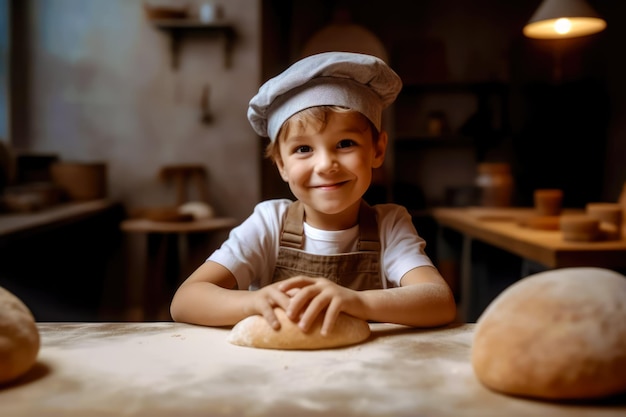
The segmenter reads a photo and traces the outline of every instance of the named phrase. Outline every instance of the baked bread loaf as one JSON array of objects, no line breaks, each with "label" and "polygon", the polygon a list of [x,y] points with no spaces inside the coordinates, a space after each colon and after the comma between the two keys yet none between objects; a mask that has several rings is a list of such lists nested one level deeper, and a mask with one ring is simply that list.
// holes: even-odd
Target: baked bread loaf
[{"label": "baked bread loaf", "polygon": [[479,381],[489,388],[507,394],[553,400],[588,399],[606,397],[626,391],[626,277],[616,272],[602,268],[581,267],[552,270],[531,275],[510,286],[495,298],[479,318],[476,324],[471,357],[473,369]]},{"label": "baked bread loaf", "polygon": [[36,360],[40,345],[40,339],[33,315],[23,302],[13,294],[0,286],[0,384],[8,382],[22,375],[32,367]]},{"label": "baked bread loaf", "polygon": [[305,333],[291,320],[287,317],[285,311],[279,308],[274,308],[275,313],[281,325],[278,331],[273,329],[262,316],[256,315],[245,318],[233,327],[228,337],[229,342],[236,345],[259,348],[297,350],[309,350],[333,348],[360,343],[368,338],[370,334],[370,327],[366,321],[343,313],[339,315],[331,333],[325,336],[320,334],[324,315],[319,316],[309,331]]}]

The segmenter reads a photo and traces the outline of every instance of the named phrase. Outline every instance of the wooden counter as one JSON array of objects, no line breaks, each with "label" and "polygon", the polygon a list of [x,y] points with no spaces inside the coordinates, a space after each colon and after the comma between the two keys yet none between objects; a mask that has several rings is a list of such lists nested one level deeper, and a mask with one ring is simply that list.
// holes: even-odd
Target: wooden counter
[{"label": "wooden counter", "polygon": [[[463,240],[460,256],[460,283],[461,287],[459,315],[462,321],[473,322],[478,318],[485,303],[488,277],[475,273],[487,269],[473,254],[474,241],[483,242],[518,256],[527,261],[531,261],[549,269],[569,267],[591,266],[619,270],[626,268],[626,239],[609,241],[585,242],[569,242],[563,240],[562,232],[558,230],[541,230],[524,227],[519,224],[519,220],[532,214],[533,208],[436,208],[432,210],[432,215],[441,228],[450,228],[462,234]],[[530,273],[521,269],[519,279]],[[576,213],[580,210],[570,209],[564,213]],[[437,243],[442,245],[446,243],[440,238]],[[484,265],[491,260],[483,260]]]},{"label": "wooden counter", "polygon": [[490,391],[481,385],[475,377],[469,360],[474,327],[470,324],[455,324],[442,329],[421,330],[386,324],[372,324],[373,336],[363,344],[341,349],[312,351],[288,351],[255,349],[231,345],[225,340],[230,329],[202,327],[176,323],[156,322],[152,323],[39,323],[42,345],[36,366],[16,383],[0,388],[0,415],[9,417],[84,416],[349,416],[525,416],[575,417],[622,416],[626,414],[626,399],[614,399],[610,402],[590,404],[562,404],[510,397]]},{"label": "wooden counter", "polygon": [[43,228],[75,221],[107,211],[119,205],[119,203],[111,200],[103,199],[80,202],[70,202],[37,211],[26,213],[0,213],[0,239],[7,238],[18,234],[29,233]]},{"label": "wooden counter", "polygon": [[517,208],[503,209],[459,208],[437,208],[432,211],[433,216],[440,225],[452,228],[472,238],[480,240],[515,254],[519,256],[542,264],[549,268],[555,268],[581,266],[593,266],[609,268],[626,268],[626,239],[610,241],[586,242],[564,242],[561,231],[531,229],[518,225],[517,219],[530,214],[532,209]]}]

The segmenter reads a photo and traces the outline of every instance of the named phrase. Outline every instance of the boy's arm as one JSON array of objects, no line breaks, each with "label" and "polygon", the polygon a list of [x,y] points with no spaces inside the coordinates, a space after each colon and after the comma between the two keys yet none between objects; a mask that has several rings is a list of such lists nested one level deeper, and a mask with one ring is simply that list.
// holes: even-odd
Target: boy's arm
[{"label": "boy's arm", "polygon": [[402,277],[400,287],[382,290],[362,291],[362,303],[363,313],[370,321],[397,323],[417,327],[432,327],[447,324],[453,321],[456,316],[456,306],[453,294],[450,288],[436,268],[428,266],[422,266],[410,270]]},{"label": "boy's arm", "polygon": [[447,324],[453,321],[456,315],[456,307],[453,295],[448,285],[435,268],[430,266],[421,266],[408,271],[401,279],[401,287],[386,289],[356,291],[341,286],[326,279],[299,276],[281,282],[279,288],[284,291],[290,291],[295,288],[300,289],[291,299],[287,314],[292,320],[296,320],[304,331],[308,330],[319,314],[324,314],[324,322],[321,330],[324,335],[330,332],[339,313],[343,312],[368,321],[386,322],[417,327],[432,327]]},{"label": "boy's arm", "polygon": [[272,308],[278,306],[284,308],[289,305],[289,296],[280,290],[274,285],[267,286],[257,291],[237,290],[237,284],[234,275],[225,267],[215,262],[206,261],[183,282],[176,292],[171,303],[170,312],[174,321],[210,326],[223,326],[234,325],[239,321],[253,314],[263,315],[274,328],[279,329],[279,324]]}]

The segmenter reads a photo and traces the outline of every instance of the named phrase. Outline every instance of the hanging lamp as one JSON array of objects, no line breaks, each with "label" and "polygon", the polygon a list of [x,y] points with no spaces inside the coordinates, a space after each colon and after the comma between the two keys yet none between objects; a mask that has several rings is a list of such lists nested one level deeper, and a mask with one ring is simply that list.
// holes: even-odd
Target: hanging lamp
[{"label": "hanging lamp", "polygon": [[607,25],[605,20],[601,18],[599,14],[587,4],[585,0],[544,0],[523,29],[524,35],[530,38],[543,39],[557,39],[579,37],[593,34],[601,31],[605,29]]}]

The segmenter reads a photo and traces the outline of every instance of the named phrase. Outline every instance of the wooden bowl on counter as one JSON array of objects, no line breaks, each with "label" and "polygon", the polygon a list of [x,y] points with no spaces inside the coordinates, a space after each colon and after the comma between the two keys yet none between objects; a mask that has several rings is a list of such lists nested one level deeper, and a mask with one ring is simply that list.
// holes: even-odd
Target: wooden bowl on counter
[{"label": "wooden bowl on counter", "polygon": [[622,207],[617,203],[598,202],[594,203],[588,203],[586,206],[586,214],[590,217],[598,220],[600,224],[600,229],[607,240],[619,240],[621,237],[623,218],[623,214]]},{"label": "wooden bowl on counter", "polygon": [[53,183],[60,187],[63,193],[65,198],[71,201],[83,201],[106,198],[107,194],[107,164],[102,162],[91,163],[83,162],[60,161],[51,165],[50,172]]},{"label": "wooden bowl on counter", "polygon": [[599,239],[600,233],[599,221],[585,214],[571,214],[569,215],[562,215],[560,218],[560,228],[563,234],[563,239],[566,241],[579,242],[591,242]]}]

